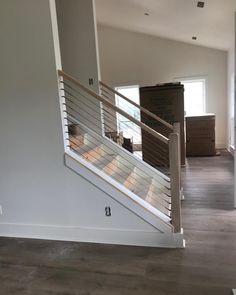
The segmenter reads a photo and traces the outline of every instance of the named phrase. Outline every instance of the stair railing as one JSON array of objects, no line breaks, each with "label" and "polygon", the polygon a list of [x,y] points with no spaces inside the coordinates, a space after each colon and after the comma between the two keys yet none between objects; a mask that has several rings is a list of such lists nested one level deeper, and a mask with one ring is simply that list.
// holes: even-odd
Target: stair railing
[{"label": "stair railing", "polygon": [[[175,233],[181,232],[181,216],[180,187],[180,140],[178,131],[179,126],[177,125],[173,126],[165,122],[166,127],[168,127],[173,131],[168,138],[133,117],[104,97],[96,93],[82,84],[71,76],[60,70],[58,72],[60,80],[61,95],[63,96],[62,108],[64,116],[64,121],[67,126],[76,122],[81,122],[90,128],[93,132],[98,133],[99,127],[103,130],[114,130],[116,127],[117,115],[121,116],[128,121],[127,126],[133,129],[133,134],[138,134],[137,128],[140,128],[142,132],[146,134],[146,138],[150,145],[148,152],[149,154],[149,158],[158,161],[158,169],[165,168],[170,178],[171,204],[170,215],[173,228]],[[74,150],[71,146],[76,144],[73,138],[71,138],[69,132],[65,130],[65,142],[69,142],[68,148]],[[162,144],[163,153],[161,156],[156,149],[156,143]],[[154,117],[160,122],[164,121],[150,112],[142,108],[142,112],[148,112],[148,115]],[[165,165],[165,155],[168,155],[169,162],[167,168]],[[163,155],[163,161],[159,158]],[[158,185],[158,189],[160,190],[161,185]],[[164,187],[163,191],[168,188]],[[145,181],[145,176],[142,180]],[[166,210],[168,206],[164,208]]]},{"label": "stair railing", "polygon": [[103,97],[110,101],[114,101],[115,100],[115,96],[117,96],[121,98],[127,102],[127,103],[132,105],[139,109],[142,113],[142,114],[147,116],[162,124],[166,127],[171,131],[175,130],[174,129],[173,125],[170,124],[145,108],[136,103],[129,98],[125,96],[108,85],[102,81],[99,81],[101,94]]},{"label": "stair railing", "polygon": [[[168,137],[171,132],[174,132],[174,123],[173,125],[158,116],[147,109],[141,106],[140,105],[121,93],[117,91],[102,81],[99,82],[100,90],[100,95],[114,104],[117,104],[117,98],[122,103],[122,107],[129,113],[142,122],[158,132],[159,133],[167,137]],[[138,145],[133,144],[136,150],[142,150],[143,154],[143,160],[151,164],[155,164],[155,162],[151,160],[147,150],[147,140],[149,136],[146,132],[142,132],[142,137],[144,145],[140,144]],[[168,166],[170,160],[167,152],[165,149],[165,145],[157,141],[155,144],[156,152],[160,153],[159,154],[159,158],[163,160]],[[158,127],[158,129],[155,128]]]}]

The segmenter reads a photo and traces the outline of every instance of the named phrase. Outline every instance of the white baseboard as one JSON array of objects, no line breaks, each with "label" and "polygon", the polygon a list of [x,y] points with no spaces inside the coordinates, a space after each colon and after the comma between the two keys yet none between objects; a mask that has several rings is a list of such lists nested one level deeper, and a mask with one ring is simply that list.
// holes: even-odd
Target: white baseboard
[{"label": "white baseboard", "polygon": [[234,158],[235,149],[234,146],[230,145],[228,149],[228,150],[231,154]]},{"label": "white baseboard", "polygon": [[227,145],[224,143],[216,143],[216,149],[227,149]]},{"label": "white baseboard", "polygon": [[177,248],[185,248],[185,243],[183,239],[183,233],[176,234],[170,233],[161,233],[157,231],[145,231],[112,229],[98,228],[94,228],[71,226],[58,226],[36,225],[22,224],[0,223],[0,237],[7,237],[30,238],[34,239],[57,240],[83,242],[109,244],[124,245],[141,246],[154,247]]}]

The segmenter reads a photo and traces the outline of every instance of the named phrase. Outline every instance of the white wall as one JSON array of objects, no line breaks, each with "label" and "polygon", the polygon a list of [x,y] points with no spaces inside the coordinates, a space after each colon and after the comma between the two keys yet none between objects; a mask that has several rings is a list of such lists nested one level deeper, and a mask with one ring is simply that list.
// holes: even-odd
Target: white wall
[{"label": "white wall", "polygon": [[[99,71],[98,48],[96,37],[97,33],[96,20],[95,16],[94,1],[92,0],[56,0],[56,5],[58,20],[58,25],[60,45],[61,52],[62,68],[65,72],[71,75],[81,83],[98,93],[99,91],[99,85],[98,83],[100,75]],[[85,97],[81,96],[79,98],[81,102],[81,109],[77,110],[77,114],[81,121],[91,128],[100,133],[102,129],[101,124],[101,113],[100,102],[93,99],[89,102],[89,96],[85,94]],[[94,84],[89,86],[89,79],[93,78]]]},{"label": "white wall", "polygon": [[[235,27],[234,34],[234,67],[234,114],[236,113],[236,11],[234,14],[234,21],[235,19],[234,26]],[[236,127],[236,119],[234,115],[234,146],[236,145],[236,133],[235,135]],[[234,206],[236,209],[236,185],[234,185]],[[234,161],[234,171],[236,171],[236,161]],[[235,179],[234,183],[236,183],[236,172],[235,175]]]},{"label": "white wall", "polygon": [[228,53],[228,147],[234,146],[234,105],[235,77],[235,52],[234,45],[233,43]]},{"label": "white wall", "polygon": [[[152,227],[123,207],[93,185],[64,166],[64,152],[58,91],[56,66],[49,0],[9,0],[0,2],[0,37],[1,41],[0,82],[0,136],[1,140],[0,149],[0,204],[4,213],[0,216],[0,235],[58,239],[89,240],[100,242],[117,240],[117,233],[121,236],[120,240],[122,243],[122,233],[156,232]],[[111,206],[113,213],[111,217],[105,217],[104,206]]]},{"label": "white wall", "polygon": [[227,147],[227,53],[223,51],[206,48],[160,38],[99,25],[98,28],[98,35],[100,56],[101,74],[102,80],[112,85],[127,85],[138,84],[142,86],[153,85],[160,82],[169,82],[179,77],[207,76],[207,93],[206,112],[216,113],[216,141],[217,147]]},{"label": "white wall", "polygon": [[84,85],[89,86],[89,78],[94,78],[94,86],[90,87],[96,91],[98,90],[99,64],[97,56],[96,29],[95,25],[96,21],[94,14],[94,0],[56,0],[56,4],[58,20],[58,24],[60,43],[62,63],[63,70],[80,80]]}]

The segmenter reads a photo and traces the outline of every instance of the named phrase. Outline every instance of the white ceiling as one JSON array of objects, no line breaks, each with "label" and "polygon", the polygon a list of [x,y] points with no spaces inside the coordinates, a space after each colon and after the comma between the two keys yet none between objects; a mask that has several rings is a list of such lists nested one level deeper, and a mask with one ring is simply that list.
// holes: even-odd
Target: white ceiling
[{"label": "white ceiling", "polygon": [[[96,0],[96,10],[98,23],[111,26],[144,33],[190,43],[226,50],[228,50],[233,43],[234,37],[234,11],[236,11],[236,0],[205,0],[205,8],[197,8],[197,0]],[[197,41],[192,41],[192,36],[197,36]],[[144,15],[145,11],[149,13],[149,17]]]}]

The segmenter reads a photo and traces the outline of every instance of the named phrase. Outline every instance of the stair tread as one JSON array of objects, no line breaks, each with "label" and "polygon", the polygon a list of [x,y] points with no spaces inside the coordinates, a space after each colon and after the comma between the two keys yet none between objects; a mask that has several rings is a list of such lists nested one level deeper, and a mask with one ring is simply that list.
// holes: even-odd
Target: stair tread
[{"label": "stair tread", "polygon": [[131,191],[143,199],[144,199],[147,191],[148,191],[149,187],[150,184],[147,182],[140,176],[135,172],[137,171],[133,171],[130,176],[129,179],[126,183],[125,181],[125,186]]},{"label": "stair tread", "polygon": [[164,194],[160,193],[159,194],[155,193],[155,194],[153,193],[149,190],[147,194],[146,199],[153,200],[158,202],[167,208],[170,208],[171,200],[171,198],[167,199],[166,200]]},{"label": "stair tread", "polygon": [[86,143],[84,145],[80,147],[82,153],[86,153],[94,149],[95,148],[100,146],[99,144],[91,143],[90,144]]},{"label": "stair tread", "polygon": [[155,183],[155,184],[152,183],[150,187],[150,192],[154,194],[160,195],[161,194],[163,199],[167,200],[168,201],[170,200],[171,196],[171,190],[166,188],[167,187],[164,187]]},{"label": "stair tread", "polygon": [[103,153],[102,150],[102,145],[90,144],[85,144],[81,146],[75,151],[79,154],[79,155],[88,161],[92,163],[96,161],[100,158],[101,158]]},{"label": "stair tread", "polygon": [[158,200],[154,198],[150,198],[148,195],[147,198],[145,200],[151,205],[162,212],[163,213],[170,217],[171,215],[171,206],[169,206],[169,208],[166,207],[162,204],[158,202],[160,201],[156,201]]},{"label": "stair tread", "polygon": [[157,185],[167,189],[170,187],[170,183],[164,178],[160,175],[157,174],[155,177],[155,178],[152,176],[148,176],[145,172],[138,168],[136,168],[137,174],[146,179],[151,180],[152,180],[153,183],[157,183]]},{"label": "stair tread", "polygon": [[146,184],[144,181],[143,177],[142,177],[134,172],[132,176],[133,176],[132,180],[129,184],[125,183],[125,186],[131,190],[134,193],[162,212],[168,216],[170,216],[170,211],[171,205],[170,207],[169,200],[170,198],[166,196],[163,192],[159,191],[156,190],[156,193],[152,192],[152,189],[153,185],[149,177],[146,178]]},{"label": "stair tread", "polygon": [[76,150],[83,145],[84,145],[84,137],[85,136],[81,135],[72,136],[70,134],[69,139],[69,143],[72,148]]},{"label": "stair tread", "polygon": [[105,169],[103,168],[105,167],[115,158],[111,156],[112,157],[107,158],[109,157],[103,158],[105,157],[102,157],[93,163],[93,164],[101,170]]},{"label": "stair tread", "polygon": [[119,166],[116,171],[112,174],[111,173],[111,177],[123,184],[126,182],[132,172],[133,171],[128,171],[127,169],[127,172],[122,170],[122,172],[119,168]]}]

